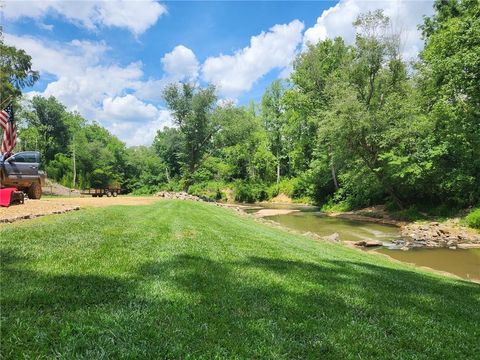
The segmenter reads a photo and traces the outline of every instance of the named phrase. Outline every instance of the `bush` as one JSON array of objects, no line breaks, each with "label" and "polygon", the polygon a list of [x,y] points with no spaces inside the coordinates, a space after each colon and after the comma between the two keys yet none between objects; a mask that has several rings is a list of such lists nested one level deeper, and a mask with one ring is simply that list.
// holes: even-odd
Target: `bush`
[{"label": "bush", "polygon": [[99,188],[103,188],[109,186],[109,185],[111,181],[111,174],[107,171],[103,169],[96,169],[92,172],[91,177],[91,183],[92,187]]},{"label": "bush", "polygon": [[264,184],[260,183],[247,182],[242,180],[238,180],[233,183],[233,188],[235,199],[235,201],[241,202],[254,203],[254,202],[267,200],[269,198],[267,188]]},{"label": "bush", "polygon": [[288,196],[293,199],[302,199],[302,201],[312,202],[309,196],[309,191],[307,182],[302,178],[292,178],[281,180],[278,185],[276,184],[271,185],[268,189],[269,198],[272,198],[280,194],[284,194]]},{"label": "bush", "polygon": [[335,202],[335,198],[331,198],[328,202],[322,205],[321,210],[323,212],[331,213],[332,212],[343,212],[350,211],[351,209],[351,205],[346,201]]},{"label": "bush", "polygon": [[143,187],[136,188],[133,190],[132,190],[130,194],[133,195],[151,195],[157,192],[158,189],[146,186],[141,186]]},{"label": "bush", "polygon": [[427,219],[427,217],[415,206],[411,206],[407,208],[402,210],[398,210],[391,212],[391,215],[394,219],[404,221],[414,221]]},{"label": "bush", "polygon": [[467,224],[469,226],[473,228],[480,229],[480,208],[477,208],[472,211],[465,217],[465,221]]},{"label": "bush", "polygon": [[167,183],[162,185],[160,188],[161,191],[169,191],[178,192],[183,191],[183,185],[180,181],[172,180],[171,181]]},{"label": "bush", "polygon": [[209,181],[197,183],[190,186],[188,192],[189,194],[201,197],[202,198],[210,200],[221,200],[225,198],[221,191],[224,186],[223,182]]}]

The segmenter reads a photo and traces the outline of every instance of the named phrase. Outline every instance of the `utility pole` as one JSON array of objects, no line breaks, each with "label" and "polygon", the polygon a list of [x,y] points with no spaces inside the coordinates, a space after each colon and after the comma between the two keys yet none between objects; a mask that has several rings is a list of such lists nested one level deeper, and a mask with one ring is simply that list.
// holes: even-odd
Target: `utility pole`
[{"label": "utility pole", "polygon": [[76,164],[75,143],[75,136],[73,136],[73,187],[75,190],[76,182]]}]

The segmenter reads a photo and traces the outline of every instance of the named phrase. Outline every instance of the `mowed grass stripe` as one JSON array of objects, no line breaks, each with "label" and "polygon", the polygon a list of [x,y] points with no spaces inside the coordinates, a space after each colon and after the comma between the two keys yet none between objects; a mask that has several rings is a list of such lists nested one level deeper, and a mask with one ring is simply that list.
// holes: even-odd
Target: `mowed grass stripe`
[{"label": "mowed grass stripe", "polygon": [[282,358],[318,358],[347,359],[370,358],[426,359],[431,358],[474,358],[479,355],[480,286],[432,274],[376,256],[365,254],[334,244],[320,242],[274,229],[210,204],[175,201],[163,201],[147,206],[123,206],[93,209],[38,219],[0,228],[2,325],[1,350],[3,358]]}]

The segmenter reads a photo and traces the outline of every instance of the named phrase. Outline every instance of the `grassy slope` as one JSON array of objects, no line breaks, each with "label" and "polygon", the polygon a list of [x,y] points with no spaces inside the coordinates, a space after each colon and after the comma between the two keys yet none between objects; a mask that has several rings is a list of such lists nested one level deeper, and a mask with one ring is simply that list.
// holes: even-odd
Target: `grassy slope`
[{"label": "grassy slope", "polygon": [[4,358],[38,357],[129,358],[333,358],[409,358],[464,359],[478,357],[480,332],[480,286],[425,273],[384,259],[345,248],[339,245],[317,242],[264,226],[220,208],[206,204],[172,201],[166,201],[147,206],[93,209],[35,220],[1,229],[1,289],[2,319],[1,352]]}]

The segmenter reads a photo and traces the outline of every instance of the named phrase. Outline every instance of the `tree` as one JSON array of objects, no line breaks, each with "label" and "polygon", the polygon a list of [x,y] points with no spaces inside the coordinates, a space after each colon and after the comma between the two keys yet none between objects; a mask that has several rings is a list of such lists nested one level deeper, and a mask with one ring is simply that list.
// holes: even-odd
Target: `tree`
[{"label": "tree", "polygon": [[474,204],[480,200],[480,77],[480,3],[475,0],[435,1],[435,14],[430,18],[426,18],[421,28],[425,41],[425,47],[421,54],[421,62],[419,68],[419,85],[422,92],[423,107],[434,127],[431,137],[432,148],[436,149],[434,161],[437,198],[441,197],[443,202],[448,201],[465,206]]},{"label": "tree", "polygon": [[3,38],[3,32],[0,26],[0,104],[5,105],[6,100],[11,97],[13,98],[21,96],[21,89],[27,86],[32,86],[39,78],[39,72],[32,70],[31,58],[25,51],[5,44]]},{"label": "tree", "polygon": [[125,167],[125,180],[124,185],[127,191],[131,191],[137,194],[150,194],[159,190],[160,186],[167,182],[167,178],[165,170],[166,166],[162,160],[155,152],[154,148],[143,146],[137,146],[128,148]]},{"label": "tree", "polygon": [[184,145],[183,146],[184,141],[183,136],[178,129],[166,127],[161,130],[158,130],[153,142],[153,147],[156,153],[165,165],[165,173],[168,182],[172,178],[178,178],[181,174],[182,153]]},{"label": "tree", "polygon": [[175,122],[183,136],[183,153],[182,159],[184,167],[183,174],[185,181],[185,190],[192,184],[192,176],[198,168],[202,161],[205,153],[210,145],[210,141],[213,135],[217,130],[212,121],[212,111],[216,102],[215,88],[212,86],[205,88],[196,88],[193,86],[185,83],[180,86],[174,84],[168,85],[164,92],[163,96],[168,106],[171,111]]},{"label": "tree", "polygon": [[286,118],[284,106],[282,100],[285,90],[280,80],[275,80],[266,91],[262,99],[262,116],[269,140],[270,147],[272,152],[276,157],[277,173],[276,179],[277,185],[280,181],[282,161],[285,155],[285,150],[286,146],[285,141],[284,132],[286,124]]},{"label": "tree", "polygon": [[323,117],[323,112],[329,108],[329,100],[327,96],[327,90],[334,73],[347,66],[352,60],[352,48],[346,45],[342,38],[337,37],[333,40],[327,39],[315,45],[309,45],[308,50],[300,54],[294,62],[294,71],[290,77],[295,87],[285,92],[284,101],[290,112],[288,128],[291,140],[289,142],[293,144],[293,152],[291,156],[295,167],[304,171],[307,170],[315,154],[315,168],[319,169],[319,161],[326,161],[330,169],[331,179],[335,188],[339,188],[337,177],[337,166],[332,142],[325,138],[320,144],[317,132]]},{"label": "tree", "polygon": [[223,175],[225,181],[232,181],[236,179],[251,179],[255,178],[258,172],[254,164],[252,154],[254,154],[261,143],[259,133],[263,130],[254,109],[245,107],[237,107],[232,104],[227,104],[216,108],[213,114],[213,120],[219,130],[215,134],[212,140],[213,149],[212,153],[217,157],[223,160],[226,165],[227,170]]},{"label": "tree", "polygon": [[31,102],[32,111],[27,115],[28,123],[38,130],[39,137],[36,142],[46,164],[53,160],[56,153],[68,153],[68,145],[70,141],[70,134],[68,125],[66,121],[69,115],[64,105],[59,102],[56,98],[52,97],[46,98],[39,96],[35,96]]},{"label": "tree", "polygon": [[[398,48],[399,44],[397,35],[388,34],[389,19],[380,11],[366,13],[358,17],[354,24],[357,28],[357,32],[353,62],[347,74],[349,81],[334,91],[337,97],[329,116],[342,116],[345,129],[345,141],[349,144],[349,148],[359,157],[376,178],[383,189],[401,209],[404,205],[397,184],[394,180],[389,162],[382,154],[397,146],[391,132],[403,126],[405,120],[411,122],[415,121],[416,109],[406,100],[410,91],[405,64],[400,57]],[[338,95],[348,98],[349,105],[345,107],[339,100]]]}]

